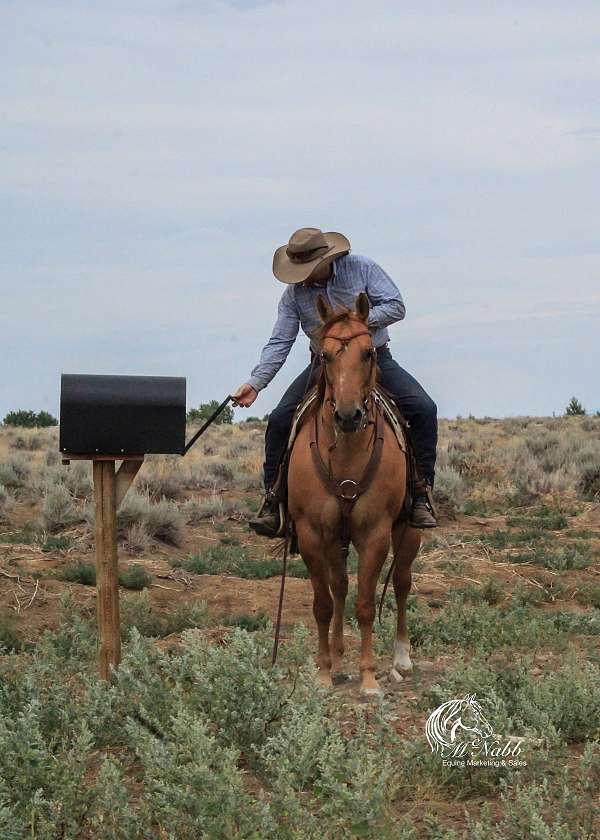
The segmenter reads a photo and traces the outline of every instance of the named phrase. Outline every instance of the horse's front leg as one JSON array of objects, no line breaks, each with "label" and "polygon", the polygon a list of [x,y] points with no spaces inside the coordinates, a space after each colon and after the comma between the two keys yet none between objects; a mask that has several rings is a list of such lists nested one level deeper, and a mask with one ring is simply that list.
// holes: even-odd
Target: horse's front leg
[{"label": "horse's front leg", "polygon": [[337,543],[328,554],[328,560],[330,579],[330,590],[332,594],[334,606],[330,646],[332,657],[332,667],[334,672],[340,668],[340,660],[344,653],[344,611],[348,588],[348,575],[345,561],[340,547]]},{"label": "horse's front leg", "polygon": [[332,660],[329,642],[329,629],[334,610],[329,584],[329,576],[321,541],[318,532],[305,520],[300,520],[296,525],[300,552],[309,572],[313,591],[313,611],[318,631],[318,652],[316,660],[319,682],[327,687],[332,687]]},{"label": "horse's front leg", "polygon": [[375,676],[375,666],[372,641],[373,629],[373,624],[375,616],[375,593],[380,574],[389,550],[390,532],[389,528],[374,531],[357,546],[359,557],[358,582],[358,592],[356,608],[356,612],[361,634],[361,652],[360,661],[361,683],[361,693],[366,696],[381,695],[382,692]]}]

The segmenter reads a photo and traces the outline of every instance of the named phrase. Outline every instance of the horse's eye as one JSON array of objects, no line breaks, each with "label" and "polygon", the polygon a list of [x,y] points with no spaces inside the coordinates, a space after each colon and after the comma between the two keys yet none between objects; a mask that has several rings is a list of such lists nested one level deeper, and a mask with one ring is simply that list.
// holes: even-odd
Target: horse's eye
[{"label": "horse's eye", "polygon": [[322,351],[320,355],[320,357],[323,363],[329,363],[333,360],[330,354],[324,351]]}]

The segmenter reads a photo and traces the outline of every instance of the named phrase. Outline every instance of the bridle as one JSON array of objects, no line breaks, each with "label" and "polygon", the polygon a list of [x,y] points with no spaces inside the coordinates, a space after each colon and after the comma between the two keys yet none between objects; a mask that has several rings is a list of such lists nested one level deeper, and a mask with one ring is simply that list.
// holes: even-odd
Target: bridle
[{"label": "bridle", "polygon": [[[367,336],[371,337],[371,333],[367,329],[346,337],[341,337],[330,335],[324,335],[321,340],[332,339],[341,343],[341,347],[336,351],[335,356],[339,356],[342,352],[347,350],[350,342],[361,336]],[[333,392],[331,383],[327,373],[327,366],[328,360],[326,352],[321,350],[319,356],[323,369],[326,384],[328,385],[331,392]],[[375,346],[372,344],[369,350],[370,358],[370,365],[368,381],[372,378],[373,367],[376,362],[377,354]],[[365,412],[365,418],[367,417],[370,407],[369,403],[371,394],[369,393],[363,400],[363,405]],[[331,405],[332,412],[335,412],[336,408],[335,398],[331,397],[329,401]],[[365,427],[366,423],[363,423],[361,429]]]}]

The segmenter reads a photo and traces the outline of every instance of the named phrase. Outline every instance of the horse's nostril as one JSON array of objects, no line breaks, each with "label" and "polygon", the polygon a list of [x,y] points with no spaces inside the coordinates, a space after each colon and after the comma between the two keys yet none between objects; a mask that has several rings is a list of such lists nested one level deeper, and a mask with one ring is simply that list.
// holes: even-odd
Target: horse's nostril
[{"label": "horse's nostril", "polygon": [[361,420],[363,415],[363,411],[359,408],[357,408],[354,414],[354,418],[352,419],[357,422]]}]

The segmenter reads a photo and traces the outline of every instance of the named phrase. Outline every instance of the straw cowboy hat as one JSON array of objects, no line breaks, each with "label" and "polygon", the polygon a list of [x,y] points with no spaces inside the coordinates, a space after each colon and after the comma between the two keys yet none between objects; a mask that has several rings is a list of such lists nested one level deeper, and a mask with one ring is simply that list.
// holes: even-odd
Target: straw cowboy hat
[{"label": "straw cowboy hat", "polygon": [[349,252],[351,247],[348,239],[340,233],[334,232],[323,233],[319,228],[301,228],[292,234],[287,245],[283,245],[275,251],[273,259],[273,272],[276,278],[285,284],[294,284],[302,282],[308,278],[317,267]]}]

